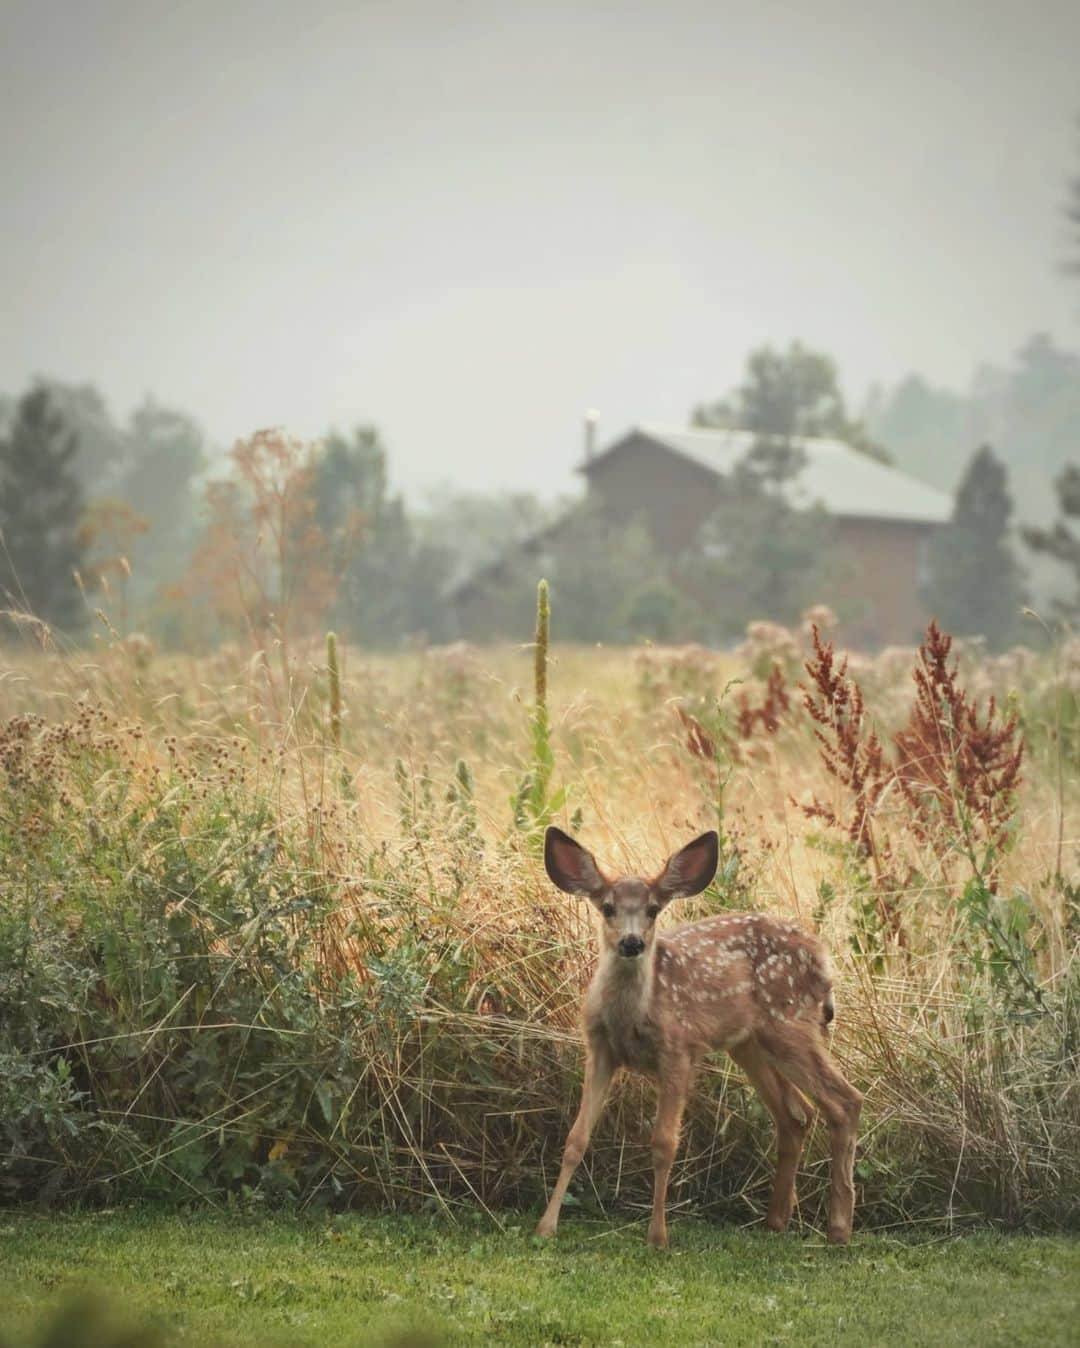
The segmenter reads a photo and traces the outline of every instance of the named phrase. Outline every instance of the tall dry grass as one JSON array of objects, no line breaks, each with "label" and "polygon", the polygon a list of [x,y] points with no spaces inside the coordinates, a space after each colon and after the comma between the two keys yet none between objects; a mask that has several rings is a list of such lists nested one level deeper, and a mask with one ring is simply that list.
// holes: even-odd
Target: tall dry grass
[{"label": "tall dry grass", "polygon": [[[451,647],[377,656],[326,646],[252,651],[228,646],[203,659],[155,655],[148,644],[103,633],[93,650],[64,650],[35,628],[2,668],[0,937],[7,1128],[0,1177],[11,1200],[139,1193],[205,1201],[478,1205],[491,1212],[541,1197],[575,1107],[580,1073],[576,1010],[594,955],[584,906],[551,891],[536,857],[535,827],[553,811],[613,869],[649,870],[691,834],[719,823],[724,845],[717,885],[669,921],[728,906],[780,911],[821,932],[838,963],[836,1051],[867,1099],[857,1170],[863,1222],[1071,1224],[1080,1213],[1080,924],[1077,906],[1077,656],[1073,648],[988,659],[974,646],[959,655],[964,688],[1016,711],[1027,752],[1005,843],[988,856],[960,829],[916,827],[905,791],[886,781],[872,809],[881,868],[837,825],[852,803],[825,764],[797,687],[811,637],[755,624],[741,650],[551,648],[544,718],[533,708],[534,649]],[[674,1201],[755,1221],[770,1176],[771,1126],[735,1071],[717,1061],[694,1096]],[[621,1085],[601,1125],[578,1190],[582,1203],[637,1210],[648,1194],[651,1088],[633,1079]],[[892,651],[850,665],[883,742],[905,723],[913,695],[913,651]],[[802,1215],[815,1221],[824,1203],[827,1168],[821,1137],[811,1147],[801,1189]],[[519,810],[541,718],[551,747],[538,811]],[[789,695],[763,715],[770,687]]]}]

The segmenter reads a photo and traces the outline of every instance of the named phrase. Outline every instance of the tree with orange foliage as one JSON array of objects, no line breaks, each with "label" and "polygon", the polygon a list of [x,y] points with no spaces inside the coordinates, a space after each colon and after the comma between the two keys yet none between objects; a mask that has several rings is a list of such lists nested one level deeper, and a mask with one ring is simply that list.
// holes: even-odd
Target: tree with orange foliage
[{"label": "tree with orange foliage", "polygon": [[317,501],[313,490],[316,447],[275,429],[266,429],[236,444],[230,454],[234,477],[209,484],[206,495],[208,522],[183,588],[188,598],[206,603],[224,629],[247,634],[261,646],[271,634],[285,644],[291,636],[309,635],[323,628],[337,588],[328,541],[316,521]]},{"label": "tree with orange foliage", "polygon": [[131,575],[131,555],[138,539],[147,533],[150,525],[127,501],[113,497],[93,501],[86,507],[78,533],[78,539],[86,558],[81,574],[87,589],[100,591],[107,601],[112,598],[114,583],[119,597],[120,607],[119,620],[123,628],[127,625],[128,585]]}]

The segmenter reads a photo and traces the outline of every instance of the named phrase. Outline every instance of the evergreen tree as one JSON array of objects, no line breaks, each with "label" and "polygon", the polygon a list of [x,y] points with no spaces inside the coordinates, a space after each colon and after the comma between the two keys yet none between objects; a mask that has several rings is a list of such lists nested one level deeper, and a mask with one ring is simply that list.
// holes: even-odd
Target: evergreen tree
[{"label": "evergreen tree", "polygon": [[709,636],[725,641],[739,636],[751,620],[761,618],[792,625],[806,608],[832,592],[847,567],[847,558],[836,542],[834,523],[820,506],[796,510],[786,500],[782,489],[802,468],[802,451],[782,440],[759,440],[736,468],[722,490],[718,506],[703,525],[699,538],[683,558],[681,572],[690,591],[699,596],[709,616]]},{"label": "evergreen tree", "polygon": [[959,633],[983,635],[992,649],[1001,649],[1016,639],[1025,594],[1024,575],[1010,541],[1010,521],[1013,510],[1006,467],[985,444],[975,452],[957,489],[952,520],[931,542],[924,599],[944,629]]},{"label": "evergreen tree", "polygon": [[78,441],[54,407],[49,391],[40,386],[21,398],[7,433],[0,440],[0,532],[4,541],[0,557],[0,596],[8,607],[30,612],[60,629],[77,625],[83,609],[73,573],[82,563],[78,532],[83,509],[82,491],[73,467]]},{"label": "evergreen tree", "polygon": [[417,546],[401,495],[390,492],[387,453],[375,428],[358,426],[350,439],[331,431],[314,466],[315,521],[329,542],[336,576],[341,582],[332,619],[338,629],[365,644],[390,645],[411,634],[422,632],[434,640],[445,638],[447,619],[441,599],[442,585],[451,563],[442,549]]},{"label": "evergreen tree", "polygon": [[1044,554],[1070,568],[1073,572],[1075,587],[1073,598],[1067,600],[1055,599],[1054,606],[1061,616],[1073,621],[1080,617],[1080,541],[1069,522],[1080,518],[1080,467],[1070,463],[1054,481],[1061,516],[1051,529],[1025,528],[1022,532],[1024,542],[1034,551]]},{"label": "evergreen tree", "polygon": [[130,560],[135,568],[136,591],[146,597],[156,586],[180,575],[196,543],[198,505],[194,484],[204,465],[204,437],[198,424],[185,414],[147,399],[132,415],[128,435],[129,459],[115,491],[146,524],[146,531],[135,544]]},{"label": "evergreen tree", "polygon": [[113,421],[102,394],[92,385],[77,385],[50,378],[38,380],[36,385],[48,393],[52,410],[77,438],[78,452],[72,467],[85,495],[90,498],[119,494],[118,482],[129,456],[130,449],[127,434]]}]

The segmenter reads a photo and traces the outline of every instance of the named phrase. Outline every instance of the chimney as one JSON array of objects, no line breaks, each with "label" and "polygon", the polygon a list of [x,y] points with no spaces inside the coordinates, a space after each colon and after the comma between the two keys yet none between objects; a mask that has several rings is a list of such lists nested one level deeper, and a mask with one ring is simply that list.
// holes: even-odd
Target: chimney
[{"label": "chimney", "polygon": [[584,453],[586,462],[591,461],[594,456],[598,418],[598,412],[594,409],[588,409],[585,415],[584,422]]}]

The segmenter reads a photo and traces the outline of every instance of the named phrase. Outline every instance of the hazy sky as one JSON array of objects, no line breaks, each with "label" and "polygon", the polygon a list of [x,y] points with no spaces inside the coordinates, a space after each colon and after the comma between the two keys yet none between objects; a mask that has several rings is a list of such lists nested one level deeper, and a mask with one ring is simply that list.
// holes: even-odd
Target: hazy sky
[{"label": "hazy sky", "polygon": [[751,345],[799,336],[837,356],[851,397],[915,368],[942,382],[964,385],[977,362],[1004,359],[1035,329],[1080,346],[1080,290],[1054,270],[1065,249],[1064,179],[1080,167],[1080,2],[1001,0],[609,3],[321,3],[317,0],[198,3],[1,2],[0,143],[2,147],[0,389],[15,393],[35,373],[97,383],[120,415],[149,392],[196,415],[219,443],[273,423],[315,436],[332,423],[377,422],[391,447],[393,479],[411,491],[443,478],[471,487],[568,488],[585,408],[599,408],[602,439],[633,420],[684,420],[691,405],[731,386]]}]

